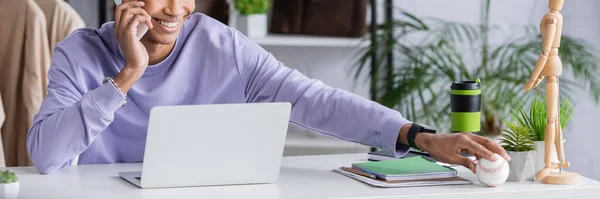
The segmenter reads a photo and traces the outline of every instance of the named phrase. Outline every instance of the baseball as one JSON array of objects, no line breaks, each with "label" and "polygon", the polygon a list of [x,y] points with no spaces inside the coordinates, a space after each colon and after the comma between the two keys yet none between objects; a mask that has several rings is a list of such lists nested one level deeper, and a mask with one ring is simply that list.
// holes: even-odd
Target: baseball
[{"label": "baseball", "polygon": [[498,186],[502,184],[507,180],[509,173],[509,167],[505,159],[498,154],[494,154],[495,157],[497,157],[497,161],[493,162],[489,160],[484,158],[480,159],[476,162],[476,175],[479,182],[486,186],[490,187],[494,187]]}]

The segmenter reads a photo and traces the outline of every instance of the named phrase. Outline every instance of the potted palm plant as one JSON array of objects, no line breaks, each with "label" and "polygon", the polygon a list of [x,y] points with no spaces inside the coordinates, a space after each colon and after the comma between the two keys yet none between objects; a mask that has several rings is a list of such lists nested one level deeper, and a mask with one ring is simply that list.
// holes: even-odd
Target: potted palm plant
[{"label": "potted palm plant", "polygon": [[[514,99],[514,105],[510,108],[509,113],[512,119],[517,123],[528,128],[533,134],[535,143],[538,149],[535,156],[536,161],[535,166],[536,170],[543,169],[545,165],[544,161],[545,151],[545,141],[544,141],[547,117],[546,101],[537,93],[531,102],[528,110],[518,101]],[[562,131],[574,112],[575,105],[568,98],[561,100],[559,111],[559,120],[561,129]],[[552,147],[551,158],[551,162],[558,162],[555,146]]]},{"label": "potted palm plant", "polygon": [[18,178],[14,172],[11,172],[7,170],[5,171],[0,172],[0,186],[1,184],[0,193],[0,197],[4,199],[13,199],[17,198],[19,191],[19,185]]},{"label": "potted palm plant", "polygon": [[532,181],[536,173],[535,166],[535,154],[536,146],[534,142],[534,136],[528,127],[512,122],[506,122],[504,122],[508,128],[503,130],[504,132],[502,138],[500,138],[500,143],[511,157],[511,161],[508,162],[510,172],[507,181],[515,182]]},{"label": "potted palm plant", "polygon": [[240,32],[248,37],[261,37],[266,36],[267,32],[267,12],[270,6],[270,0],[235,0],[234,3],[236,9],[239,13],[236,22],[236,27]]}]

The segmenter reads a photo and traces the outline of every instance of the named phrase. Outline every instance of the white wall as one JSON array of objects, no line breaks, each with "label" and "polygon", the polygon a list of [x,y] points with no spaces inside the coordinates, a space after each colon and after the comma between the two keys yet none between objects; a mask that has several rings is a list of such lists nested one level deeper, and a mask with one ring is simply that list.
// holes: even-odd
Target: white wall
[{"label": "white wall", "polygon": [[[573,120],[565,134],[567,141],[565,144],[567,158],[572,162],[572,168],[576,171],[580,172],[584,175],[600,181],[600,155],[596,151],[595,145],[600,138],[596,124],[600,118],[600,106],[593,103],[590,99],[582,96],[588,95],[581,91],[577,98],[579,103],[574,113]],[[600,30],[600,23],[596,20],[600,17],[600,13],[596,10],[600,7],[600,1],[594,0],[580,0],[576,1],[567,1],[564,7],[564,33],[585,39],[596,47],[600,45],[600,36],[598,33]]]},{"label": "white wall", "polygon": [[[571,169],[593,179],[600,180],[600,154],[596,153],[593,146],[600,140],[600,134],[595,123],[600,119],[600,106],[596,106],[583,91],[576,96],[572,96],[578,103],[574,115],[566,128],[564,135],[567,140],[565,146],[566,160],[571,162]],[[480,18],[481,0],[455,0],[451,1],[443,0],[394,0],[395,5],[419,16],[428,16],[470,23],[478,23]],[[600,16],[597,10],[600,6],[600,1],[593,0],[566,1],[561,12],[564,16],[564,34],[585,39],[595,46],[600,45],[600,24],[597,20]],[[547,1],[533,0],[492,0],[490,17],[493,24],[498,25],[507,29],[514,25],[539,24],[541,18],[548,10]],[[491,42],[502,42],[496,38]],[[564,75],[570,75],[566,70]]]},{"label": "white wall", "polygon": [[98,0],[69,0],[69,4],[75,9],[82,18],[84,20],[86,27],[92,27],[97,28],[100,26],[98,17],[99,16],[98,11]]}]

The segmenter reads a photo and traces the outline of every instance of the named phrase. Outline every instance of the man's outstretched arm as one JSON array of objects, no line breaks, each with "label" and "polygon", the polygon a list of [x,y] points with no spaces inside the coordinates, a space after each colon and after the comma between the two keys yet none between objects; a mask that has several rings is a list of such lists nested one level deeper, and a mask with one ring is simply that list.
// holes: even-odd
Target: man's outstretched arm
[{"label": "man's outstretched arm", "polygon": [[291,122],[306,128],[341,139],[369,146],[375,146],[402,155],[408,151],[409,146],[397,142],[399,133],[402,126],[411,123],[398,112],[383,106],[377,103],[346,91],[328,86],[319,80],[311,79],[296,71],[285,66],[262,48],[249,40],[238,32],[234,32],[234,49],[240,76],[245,87],[247,102],[290,102],[292,105]]},{"label": "man's outstretched arm", "polygon": [[[399,112],[372,101],[346,91],[328,86],[320,81],[308,78],[300,73],[285,66],[262,48],[234,30],[234,51],[240,78],[245,89],[247,102],[290,102],[292,106],[291,122],[299,125],[337,138],[370,146],[379,147],[390,152],[394,152],[397,156],[402,155],[410,149],[407,143],[406,135],[412,123],[403,117]],[[457,163],[474,170],[474,163],[459,154],[465,151],[471,152],[477,156],[493,159],[493,153],[497,153],[509,159],[503,148],[490,140],[473,134],[458,134],[436,135],[421,133],[415,137],[415,142],[419,148],[429,151],[438,160],[450,163]]]}]

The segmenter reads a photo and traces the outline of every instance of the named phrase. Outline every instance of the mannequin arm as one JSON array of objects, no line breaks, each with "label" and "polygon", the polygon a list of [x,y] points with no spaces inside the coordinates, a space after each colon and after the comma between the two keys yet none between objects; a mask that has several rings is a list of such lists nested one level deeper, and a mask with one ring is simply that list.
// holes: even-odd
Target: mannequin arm
[{"label": "mannequin arm", "polygon": [[543,43],[543,49],[542,47],[543,53],[539,57],[537,61],[529,81],[525,84],[525,90],[527,91],[537,86],[543,79],[543,77],[541,73],[547,61],[548,57],[550,53],[552,42],[554,41],[556,32],[557,22],[557,18],[549,18],[545,29],[541,31],[544,31],[542,35]]}]

